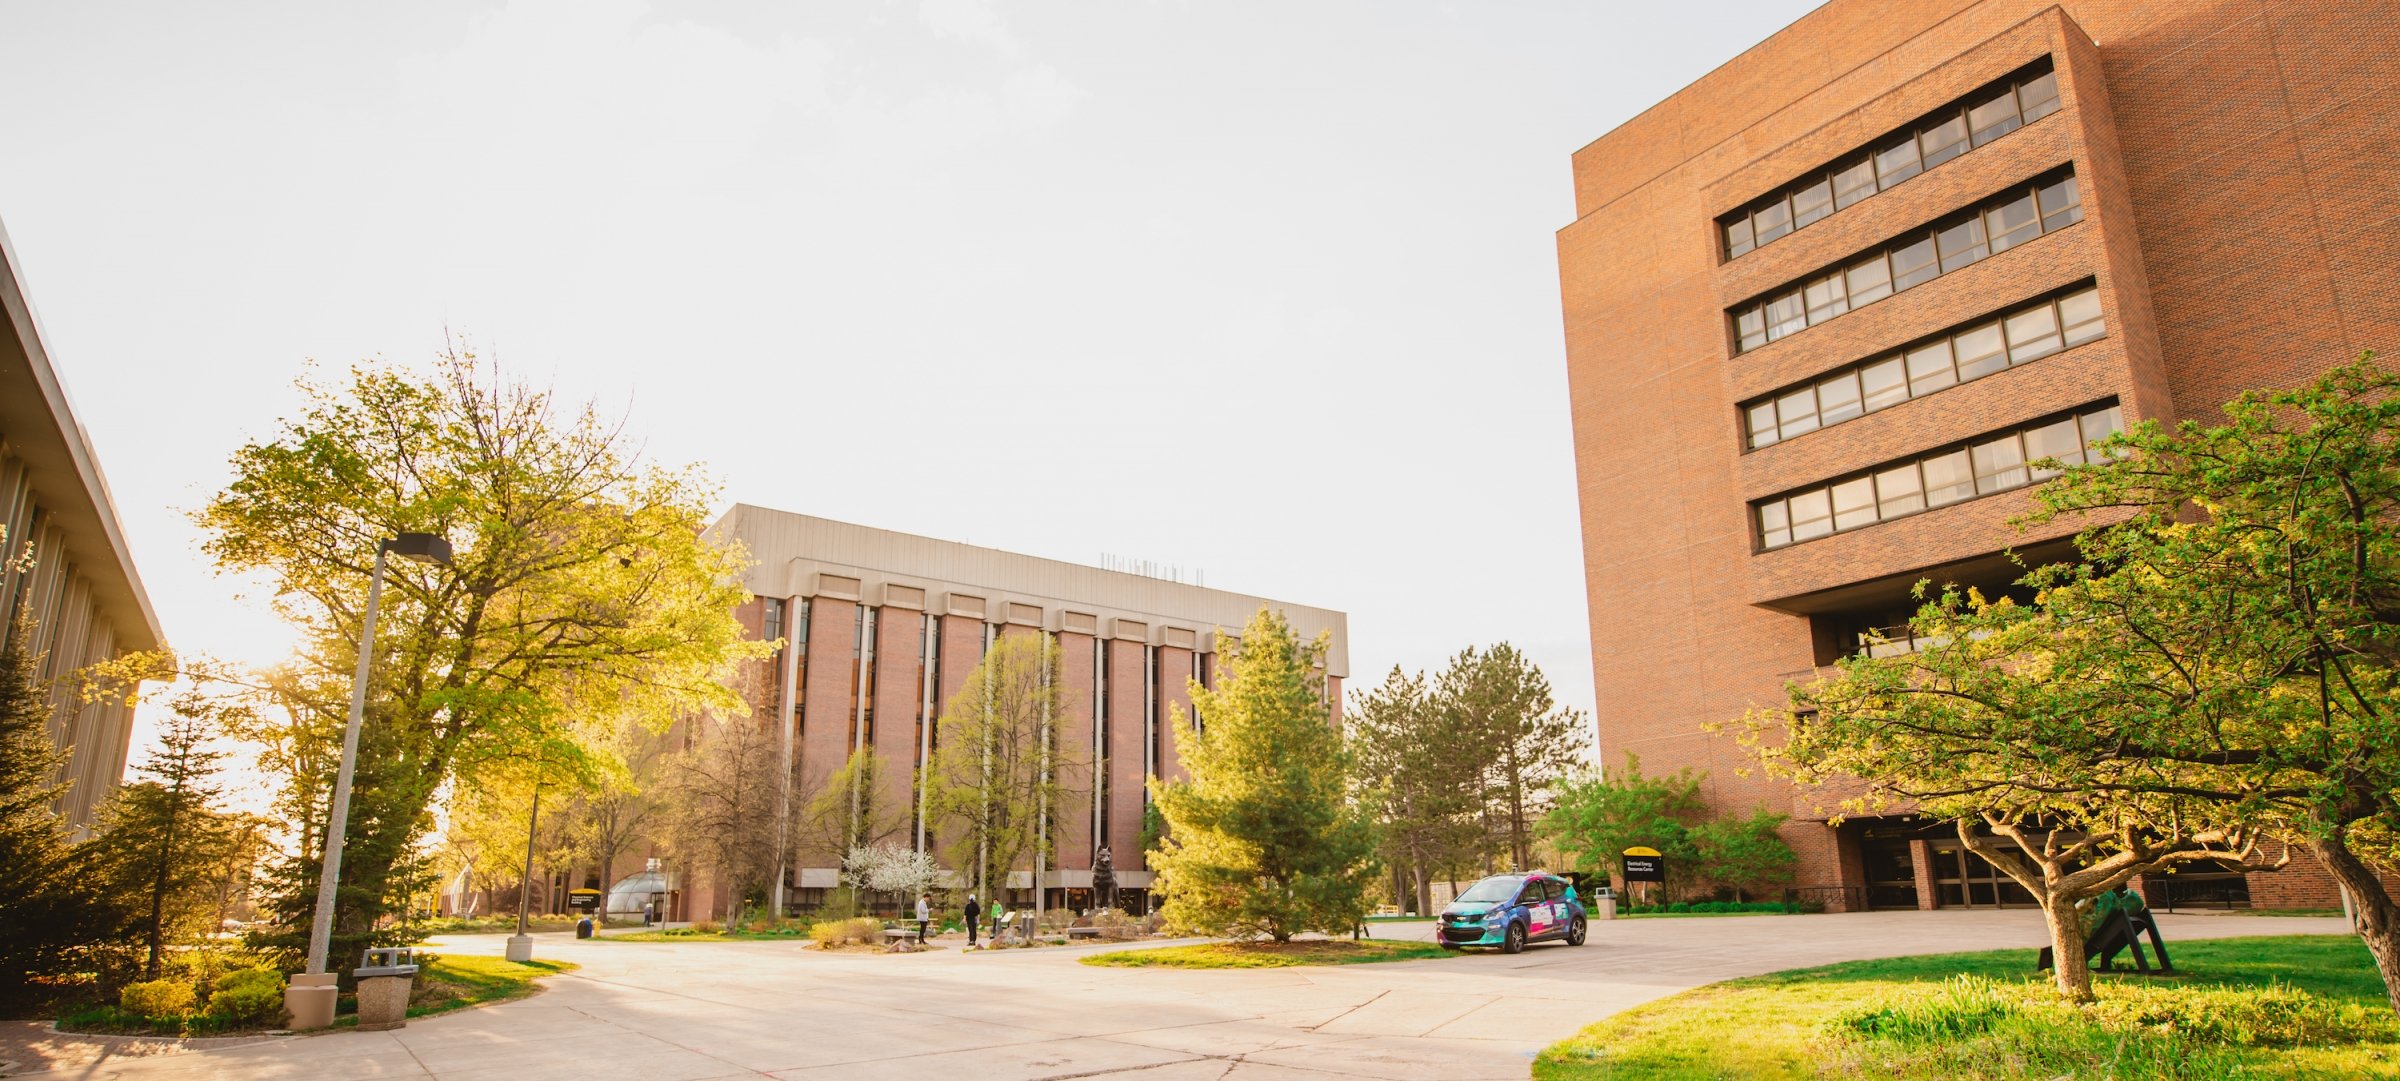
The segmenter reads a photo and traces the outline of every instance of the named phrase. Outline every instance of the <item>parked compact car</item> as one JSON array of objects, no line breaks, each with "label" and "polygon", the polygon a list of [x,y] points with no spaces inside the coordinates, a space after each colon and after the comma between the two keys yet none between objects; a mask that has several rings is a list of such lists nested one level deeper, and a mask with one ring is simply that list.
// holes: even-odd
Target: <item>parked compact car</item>
[{"label": "parked compact car", "polygon": [[1459,895],[1438,917],[1437,940],[1446,950],[1474,946],[1498,946],[1504,953],[1519,953],[1529,941],[1563,940],[1572,947],[1585,943],[1588,913],[1568,881],[1540,870],[1534,872],[1487,877]]}]

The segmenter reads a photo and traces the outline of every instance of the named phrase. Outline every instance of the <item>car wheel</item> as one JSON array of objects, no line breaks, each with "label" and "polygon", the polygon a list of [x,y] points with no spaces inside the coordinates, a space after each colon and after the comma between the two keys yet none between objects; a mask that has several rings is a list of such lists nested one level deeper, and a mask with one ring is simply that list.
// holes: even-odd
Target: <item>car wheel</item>
[{"label": "car wheel", "polygon": [[1524,926],[1518,923],[1511,923],[1507,929],[1502,947],[1503,952],[1509,954],[1517,954],[1522,952],[1526,943],[1526,937]]},{"label": "car wheel", "polygon": [[1571,921],[1566,938],[1567,943],[1571,946],[1580,946],[1585,943],[1587,930],[1585,918],[1577,917]]}]

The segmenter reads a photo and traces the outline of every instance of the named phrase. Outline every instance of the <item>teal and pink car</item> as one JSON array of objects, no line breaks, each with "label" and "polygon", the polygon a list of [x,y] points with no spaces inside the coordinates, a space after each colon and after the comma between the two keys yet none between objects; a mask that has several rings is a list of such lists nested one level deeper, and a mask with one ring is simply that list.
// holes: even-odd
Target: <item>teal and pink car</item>
[{"label": "teal and pink car", "polygon": [[1506,953],[1518,953],[1530,942],[1560,940],[1577,947],[1586,941],[1587,913],[1569,881],[1542,871],[1487,877],[1462,893],[1438,916],[1437,940],[1446,950],[1474,946],[1496,946]]}]

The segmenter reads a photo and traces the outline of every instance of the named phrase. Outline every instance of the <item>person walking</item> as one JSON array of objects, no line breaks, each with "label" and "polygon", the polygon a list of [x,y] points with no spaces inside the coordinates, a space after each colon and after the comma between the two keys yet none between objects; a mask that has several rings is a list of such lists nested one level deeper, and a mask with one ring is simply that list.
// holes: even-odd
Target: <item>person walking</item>
[{"label": "person walking", "polygon": [[963,913],[966,932],[969,937],[969,947],[974,948],[977,942],[977,930],[981,913],[978,904],[978,900],[971,892],[965,900]]},{"label": "person walking", "polygon": [[997,944],[1000,936],[1001,928],[1005,912],[998,899],[994,899],[990,904],[989,911],[990,925],[988,934],[992,942]]},{"label": "person walking", "polygon": [[919,945],[926,944],[928,927],[931,916],[931,910],[928,897],[921,893],[916,902],[916,917],[919,924],[917,939]]}]

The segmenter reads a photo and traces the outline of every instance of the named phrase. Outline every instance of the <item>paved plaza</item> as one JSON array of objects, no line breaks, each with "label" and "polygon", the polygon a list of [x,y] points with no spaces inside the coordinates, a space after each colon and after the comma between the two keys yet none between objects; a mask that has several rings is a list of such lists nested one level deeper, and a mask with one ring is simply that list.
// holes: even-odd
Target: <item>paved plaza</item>
[{"label": "paved plaza", "polygon": [[[1627,920],[1596,924],[1587,946],[1539,945],[1516,957],[1480,953],[1425,961],[1332,967],[1210,971],[1096,968],[1075,961],[1100,946],[969,954],[956,949],[913,955],[824,954],[787,942],[673,943],[578,942],[565,935],[537,936],[537,955],[582,965],[530,999],[419,1021],[392,1033],[341,1032],[158,1055],[128,1042],[21,1041],[0,1055],[46,1056],[51,1071],[22,1076],[83,1079],[439,1078],[449,1081],[695,1081],[718,1078],[992,1081],[1100,1077],[1152,1081],[1526,1078],[1532,1053],[1596,1019],[1651,999],[1724,978],[1859,958],[2002,947],[2034,948],[2045,940],[2037,911],[1983,911]],[[2340,919],[2161,915],[2167,939],[2344,931]],[[501,935],[440,940],[441,952],[499,953]],[[1380,924],[1378,936],[1428,938],[1430,924]]]}]

